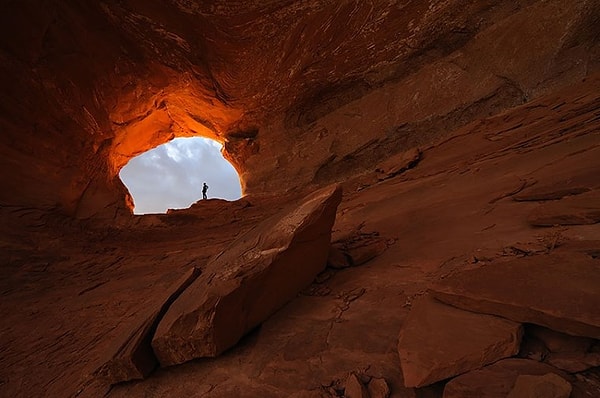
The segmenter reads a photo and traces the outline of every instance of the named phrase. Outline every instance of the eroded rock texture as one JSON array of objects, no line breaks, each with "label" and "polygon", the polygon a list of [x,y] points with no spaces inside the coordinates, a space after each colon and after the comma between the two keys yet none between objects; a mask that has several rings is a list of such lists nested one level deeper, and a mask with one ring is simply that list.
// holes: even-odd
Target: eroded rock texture
[{"label": "eroded rock texture", "polygon": [[[514,257],[549,257],[560,252],[565,260],[555,265],[573,289],[563,298],[557,289],[544,291],[552,308],[541,308],[545,315],[517,319],[596,339],[598,322],[588,310],[583,321],[577,315],[598,298],[597,284],[590,287],[588,278],[572,279],[559,266],[584,263],[597,267],[600,236],[597,220],[600,110],[600,4],[596,1],[529,0],[359,1],[298,0],[278,1],[103,0],[95,1],[2,1],[0,12],[0,389],[5,396],[95,397],[192,396],[224,397],[341,396],[349,374],[360,375],[358,393],[369,394],[374,379],[389,387],[391,396],[410,397],[426,394],[405,386],[397,354],[397,336],[414,302],[432,285],[468,269],[500,266]],[[204,273],[211,259],[281,209],[329,183],[343,184],[344,192],[333,227],[331,244],[341,255],[313,283],[223,355],[158,371],[145,381],[109,387],[94,376],[115,349],[135,342],[183,276],[193,267]],[[134,156],[180,135],[212,137],[224,143],[224,152],[240,174],[245,197],[237,202],[207,201],[164,215],[132,217],[130,197],[117,176],[121,167]],[[571,396],[600,396],[597,369],[576,372]],[[575,358],[547,358],[573,370],[594,356],[592,348]],[[517,282],[504,280],[510,297],[524,297]],[[532,285],[548,275],[527,274]],[[585,302],[577,308],[571,299],[582,297]],[[440,397],[441,386],[427,390]]]},{"label": "eroded rock texture", "polygon": [[[406,2],[258,1],[242,2],[132,1],[77,4],[62,0],[40,3],[32,0],[2,4],[2,151],[2,168],[13,172],[3,176],[2,202],[10,205],[59,206],[67,213],[85,217],[100,215],[111,218],[128,204],[117,173],[129,158],[177,136],[203,135],[224,141],[226,154],[241,173],[245,193],[284,189],[339,179],[369,168],[384,157],[435,137],[465,123],[539,96],[558,86],[578,81],[597,68],[597,33],[598,3],[590,0],[567,4],[561,1],[480,1]],[[274,166],[287,171],[273,176]]]},{"label": "eroded rock texture", "polygon": [[206,265],[205,274],[192,283],[174,302],[161,320],[152,339],[152,347],[162,366],[178,364],[196,358],[217,356],[235,344],[247,333],[260,324],[312,282],[325,267],[329,249],[329,244],[337,207],[341,200],[341,188],[329,186],[308,197],[296,208],[286,209],[266,220],[234,241]]},{"label": "eroded rock texture", "polygon": [[523,322],[546,326],[575,336],[587,336],[600,339],[600,315],[597,310],[600,305],[600,276],[597,262],[589,257],[570,254],[568,258],[562,255],[542,255],[516,260],[492,267],[486,267],[455,275],[433,286],[431,291],[435,297],[442,301],[460,308],[496,315],[519,322]]}]

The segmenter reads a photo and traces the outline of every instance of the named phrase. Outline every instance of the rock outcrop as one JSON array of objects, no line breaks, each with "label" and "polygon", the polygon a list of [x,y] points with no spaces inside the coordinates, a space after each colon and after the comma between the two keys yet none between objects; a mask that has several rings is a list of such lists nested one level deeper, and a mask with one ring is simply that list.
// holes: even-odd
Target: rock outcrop
[{"label": "rock outcrop", "polygon": [[497,265],[484,267],[458,274],[432,286],[431,290],[434,297],[446,303],[471,311],[496,315],[519,322],[533,323],[569,334],[600,338],[600,314],[597,310],[600,306],[600,295],[598,289],[600,285],[600,275],[597,262],[584,255],[565,255],[553,254],[527,257]]},{"label": "rock outcrop", "polygon": [[[341,375],[356,374],[361,393],[387,395],[383,379],[394,397],[441,396],[442,382],[419,391],[404,386],[397,351],[398,335],[412,307],[434,281],[453,288],[437,291],[466,309],[461,312],[489,311],[565,332],[597,337],[598,279],[582,267],[598,267],[600,232],[596,216],[600,166],[600,96],[600,3],[596,0],[453,0],[425,1],[215,0],[105,0],[101,1],[23,0],[0,2],[0,389],[2,396],[95,397],[195,396],[226,397],[339,397],[345,393]],[[118,177],[120,169],[132,157],[176,137],[201,136],[216,139],[240,176],[245,198],[237,202],[207,201],[164,215],[132,216],[130,196]],[[225,272],[224,253],[248,249],[238,238],[305,195],[333,183],[345,188],[329,243],[323,235],[323,265],[330,246],[330,268],[297,296],[285,296],[309,281],[316,268],[295,279],[290,272],[268,281],[286,290],[263,291],[250,276],[243,283]],[[220,301],[219,328],[232,331],[210,353],[226,348],[256,322],[263,322],[224,355],[163,370],[143,381],[110,386],[93,376],[98,367],[121,378],[141,377],[151,366],[136,353],[146,351],[157,313],[177,288],[177,280],[194,266],[203,274],[189,294],[192,301],[216,287],[232,294]],[[594,363],[598,340],[586,350],[553,351],[542,338],[521,344],[519,355],[544,361],[544,373],[557,373],[573,386],[572,398],[600,396],[598,368],[580,371]],[[479,386],[488,376],[474,369],[448,382],[470,377],[470,385]],[[500,383],[505,398],[522,371],[516,370]],[[458,290],[460,278],[473,279],[477,292]],[[169,313],[162,330],[175,330],[179,314]],[[202,303],[183,301],[173,307],[187,310]],[[209,275],[222,276],[231,284],[222,287]],[[317,256],[317,251],[301,251],[302,259]],[[565,377],[552,363],[576,374]],[[269,312],[290,298],[290,303],[267,317]],[[195,329],[193,310],[186,325]],[[244,313],[253,315],[252,322],[242,322]]]},{"label": "rock outcrop", "polygon": [[600,222],[600,190],[594,190],[547,203],[541,205],[532,211],[528,218],[529,223],[534,226],[572,225],[593,224]]},{"label": "rock outcrop", "polygon": [[266,220],[247,233],[234,240],[231,245],[209,262],[201,276],[178,297],[161,320],[152,341],[152,347],[162,366],[178,364],[195,358],[216,356],[234,345],[243,336],[258,325],[312,282],[316,275],[325,268],[330,243],[331,229],[335,219],[336,210],[341,198],[341,188],[329,187],[314,193],[297,207],[286,209]]}]

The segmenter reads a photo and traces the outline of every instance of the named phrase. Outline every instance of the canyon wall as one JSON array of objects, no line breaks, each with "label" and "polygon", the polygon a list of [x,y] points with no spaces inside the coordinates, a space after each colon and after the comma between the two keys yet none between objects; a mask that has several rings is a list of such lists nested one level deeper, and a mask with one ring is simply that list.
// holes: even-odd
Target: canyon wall
[{"label": "canyon wall", "polygon": [[194,2],[171,0],[166,2],[126,1],[80,2],[57,0],[41,3],[32,0],[6,2],[1,6],[0,81],[4,94],[0,100],[2,205],[53,209],[82,218],[93,217],[110,220],[130,214],[131,201],[117,173],[130,158],[178,136],[202,135],[223,142],[225,155],[239,171],[245,194],[279,192],[336,181],[373,169],[381,159],[407,148],[424,144],[460,125],[530,100],[557,87],[579,81],[598,69],[600,5],[594,1],[471,1],[384,1],[378,2],[296,1]]},{"label": "canyon wall", "polygon": [[[598,260],[600,251],[600,115],[600,2],[593,0],[430,0],[7,0],[0,2],[0,308],[0,396],[95,397],[200,396],[217,397],[456,397],[483,387],[505,397],[519,376],[558,374],[572,398],[599,396]],[[199,135],[224,143],[223,153],[239,171],[245,196],[238,201],[200,200],[189,208],[158,215],[131,216],[132,201],[117,174],[130,158],[171,139]],[[169,351],[184,360],[219,354],[161,370],[154,365],[179,362],[155,356]],[[300,194],[335,182],[301,204]],[[212,334],[210,351],[188,350],[206,343],[201,334]],[[197,304],[207,288],[214,288],[204,307]],[[110,384],[142,376],[146,381]],[[510,318],[490,326],[492,316]],[[556,346],[570,344],[579,348],[563,351]]]}]

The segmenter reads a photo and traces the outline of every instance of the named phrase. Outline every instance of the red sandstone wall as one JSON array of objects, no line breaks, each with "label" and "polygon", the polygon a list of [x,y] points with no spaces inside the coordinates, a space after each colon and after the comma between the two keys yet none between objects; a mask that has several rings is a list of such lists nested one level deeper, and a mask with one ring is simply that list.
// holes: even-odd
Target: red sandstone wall
[{"label": "red sandstone wall", "polygon": [[107,1],[100,5],[57,0],[41,3],[33,1],[8,2],[0,6],[0,127],[1,203],[6,205],[56,207],[79,217],[113,217],[127,213],[126,193],[116,174],[129,158],[177,136],[203,134],[226,142],[227,155],[240,171],[246,193],[285,190],[312,183],[320,184],[366,170],[391,153],[426,142],[461,124],[529,100],[556,87],[578,81],[598,69],[598,23],[600,7],[594,0],[571,3],[560,1],[461,1],[385,3],[304,1],[231,3],[225,0],[193,6],[184,1]]}]

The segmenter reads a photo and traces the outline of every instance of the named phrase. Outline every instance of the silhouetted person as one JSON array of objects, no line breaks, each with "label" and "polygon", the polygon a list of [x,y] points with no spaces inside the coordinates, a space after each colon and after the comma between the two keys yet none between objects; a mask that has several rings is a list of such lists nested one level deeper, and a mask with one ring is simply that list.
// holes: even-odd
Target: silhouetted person
[{"label": "silhouetted person", "polygon": [[204,181],[202,191],[203,199],[207,199],[207,196],[208,186]]}]

